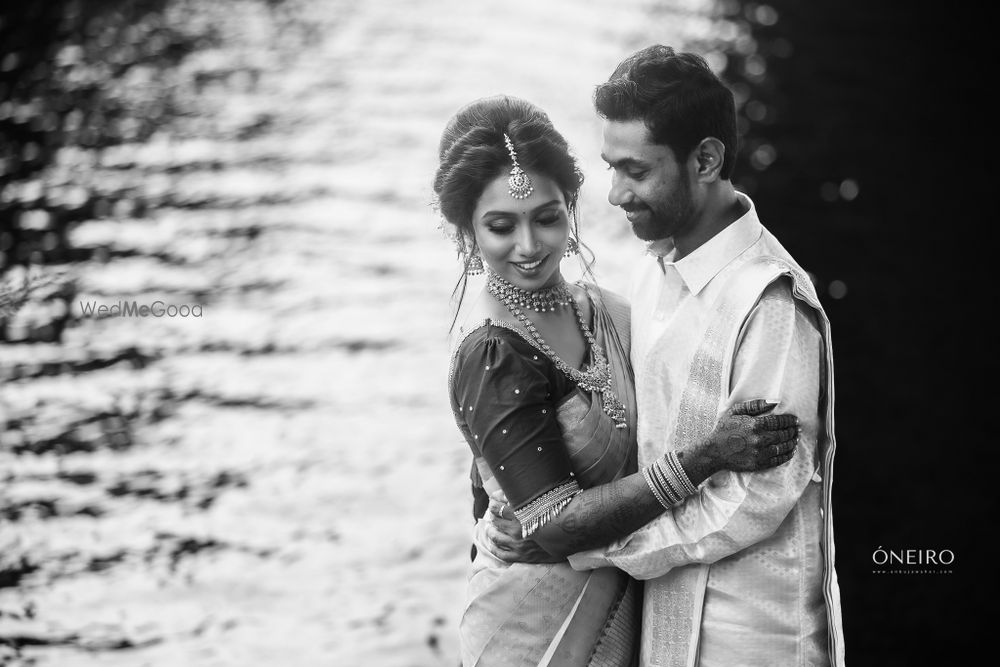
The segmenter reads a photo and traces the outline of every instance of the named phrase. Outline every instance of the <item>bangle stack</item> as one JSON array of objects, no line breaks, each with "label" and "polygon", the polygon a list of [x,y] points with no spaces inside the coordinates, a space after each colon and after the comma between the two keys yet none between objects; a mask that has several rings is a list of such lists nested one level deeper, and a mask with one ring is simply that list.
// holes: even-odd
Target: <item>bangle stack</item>
[{"label": "bangle stack", "polygon": [[645,479],[653,494],[665,509],[669,509],[678,504],[686,497],[695,493],[696,489],[682,467],[676,452],[670,452],[642,470]]}]

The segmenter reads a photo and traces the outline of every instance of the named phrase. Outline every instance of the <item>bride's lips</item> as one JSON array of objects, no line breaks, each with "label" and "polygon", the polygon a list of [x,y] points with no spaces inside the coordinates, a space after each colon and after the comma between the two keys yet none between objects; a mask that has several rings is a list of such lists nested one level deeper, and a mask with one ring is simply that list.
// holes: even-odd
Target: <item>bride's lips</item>
[{"label": "bride's lips", "polygon": [[510,262],[520,273],[526,277],[532,277],[536,275],[540,272],[542,264],[548,259],[549,255],[547,255],[538,259],[527,262]]}]

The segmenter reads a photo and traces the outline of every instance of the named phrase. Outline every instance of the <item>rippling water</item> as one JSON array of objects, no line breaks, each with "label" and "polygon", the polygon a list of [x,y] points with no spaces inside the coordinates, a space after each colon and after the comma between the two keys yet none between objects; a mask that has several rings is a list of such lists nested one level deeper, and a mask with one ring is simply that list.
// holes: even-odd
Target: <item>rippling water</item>
[{"label": "rippling water", "polygon": [[[140,219],[126,209],[74,229],[73,244],[107,248],[106,258],[69,266],[78,278],[77,321],[60,343],[0,347],[0,408],[6,419],[0,455],[0,664],[75,665],[456,665],[456,639],[471,527],[467,489],[468,453],[452,422],[444,392],[449,298],[459,268],[428,204],[438,134],[452,111],[474,97],[503,91],[525,97],[545,108],[576,149],[588,178],[583,205],[585,238],[598,254],[597,277],[621,290],[636,243],[607,204],[590,93],[626,53],[653,40],[678,45],[711,29],[703,2],[592,2],[368,2],[289,0],[270,11],[260,2],[230,0],[231,11],[210,14],[224,38],[221,47],[200,49],[183,62],[178,76],[203,81],[191,115],[145,144],[125,146],[102,155],[96,177],[125,181],[154,206]],[[83,305],[130,303],[201,307],[201,317],[92,317]]]}]

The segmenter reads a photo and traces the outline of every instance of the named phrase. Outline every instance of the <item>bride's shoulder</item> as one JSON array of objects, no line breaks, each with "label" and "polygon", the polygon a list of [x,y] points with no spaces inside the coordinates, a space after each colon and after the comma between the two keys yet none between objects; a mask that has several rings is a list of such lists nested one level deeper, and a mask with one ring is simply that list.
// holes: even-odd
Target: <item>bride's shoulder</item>
[{"label": "bride's shoulder", "polygon": [[519,333],[523,332],[522,328],[511,315],[504,306],[493,299],[484,290],[465,307],[452,335],[456,342],[455,348],[465,345],[467,347],[483,343],[489,339],[508,338],[520,338]]},{"label": "bride's shoulder", "polygon": [[608,289],[604,288],[593,282],[581,280],[571,285],[571,289],[577,298],[577,302],[580,303],[581,299],[591,302],[597,302],[615,309],[628,308],[629,304],[626,298],[618,293]]},{"label": "bride's shoulder", "polygon": [[497,301],[484,289],[468,301],[462,312],[458,329],[469,331],[485,326],[490,323],[513,321],[513,317],[502,304]]}]

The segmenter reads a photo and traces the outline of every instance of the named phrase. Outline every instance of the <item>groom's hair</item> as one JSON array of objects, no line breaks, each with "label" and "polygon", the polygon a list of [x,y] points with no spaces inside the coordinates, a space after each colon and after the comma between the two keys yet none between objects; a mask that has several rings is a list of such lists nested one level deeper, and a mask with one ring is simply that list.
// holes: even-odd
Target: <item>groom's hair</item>
[{"label": "groom's hair", "polygon": [[725,154],[720,174],[723,179],[731,178],[738,144],[734,98],[732,93],[712,71],[701,56],[691,53],[676,53],[670,46],[654,45],[638,51],[621,62],[607,81],[597,86],[594,97],[597,113],[603,118],[614,121],[642,120],[650,132],[654,143],[669,146],[679,161],[684,161],[705,137],[714,137],[724,144]]}]

